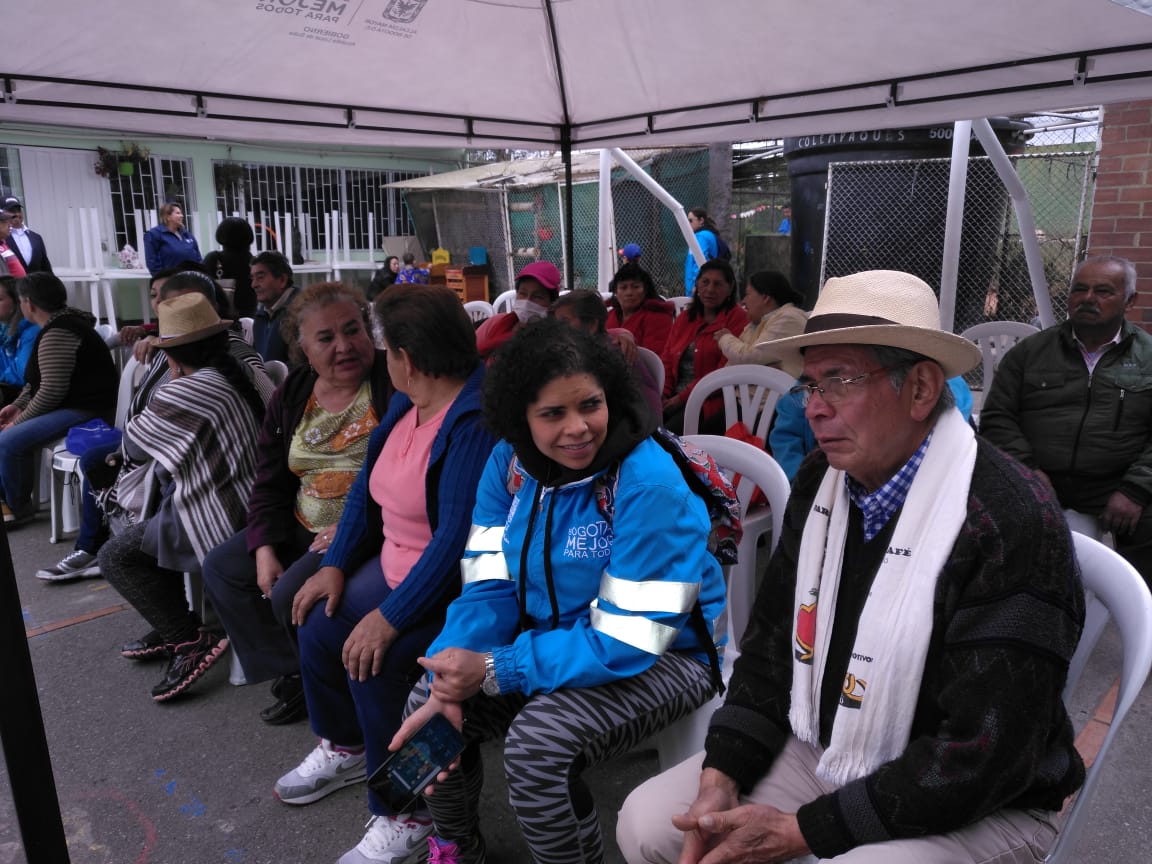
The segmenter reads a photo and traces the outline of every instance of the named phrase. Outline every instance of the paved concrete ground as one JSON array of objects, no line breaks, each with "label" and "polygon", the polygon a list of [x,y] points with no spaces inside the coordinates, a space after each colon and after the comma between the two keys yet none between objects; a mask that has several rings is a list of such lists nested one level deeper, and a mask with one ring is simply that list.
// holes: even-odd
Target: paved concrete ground
[{"label": "paved concrete ground", "polygon": [[[162,674],[160,666],[135,664],[118,657],[117,646],[148,628],[102,579],[64,585],[42,584],[32,574],[70,551],[70,544],[49,545],[46,513],[9,534],[13,556],[69,847],[74,864],[327,864],[359,841],[367,815],[364,786],[345,790],[308,807],[292,808],[277,802],[270,793],[276,777],[296,764],[315,743],[306,724],[272,728],[258,720],[259,709],[270,702],[266,686],[232,687],[223,663],[180,702],[154,705],[147,692]],[[1110,757],[1106,775],[1094,805],[1093,824],[1078,851],[1078,861],[1146,862],[1152,845],[1152,768],[1148,755],[1152,741],[1152,689],[1146,687]],[[654,754],[643,751],[590,771],[590,783],[601,809],[612,862],[622,861],[611,840],[615,811],[630,789],[656,771]],[[498,750],[489,748],[485,806],[491,863],[515,864],[528,860],[503,796]],[[1078,729],[1088,721],[1117,674],[1117,638],[1109,632],[1087,673],[1072,714]],[[6,766],[0,768],[0,864],[22,864],[26,861],[12,805]],[[6,698],[0,711],[22,710]]]}]

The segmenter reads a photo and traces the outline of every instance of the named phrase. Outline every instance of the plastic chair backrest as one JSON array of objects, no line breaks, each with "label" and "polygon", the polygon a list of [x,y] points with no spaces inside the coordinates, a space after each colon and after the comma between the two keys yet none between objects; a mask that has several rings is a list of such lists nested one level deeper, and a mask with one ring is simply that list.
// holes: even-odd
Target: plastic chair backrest
[{"label": "plastic chair backrest", "polygon": [[252,345],[254,340],[253,331],[253,323],[254,319],[250,317],[242,317],[239,319],[241,326],[244,340],[250,345]]},{"label": "plastic chair backrest", "polygon": [[[758,487],[766,495],[771,523],[770,552],[774,550],[779,539],[790,489],[790,484],[782,468],[767,452],[745,442],[723,436],[707,435],[684,435],[683,439],[708,452],[722,469],[731,475],[741,474],[736,490],[741,506],[741,517],[747,519],[754,490]],[[738,550],[738,563],[731,568],[728,577],[728,632],[731,643],[726,651],[726,666],[738,651],[738,644],[744,633],[754,598],[758,535],[747,530]]]},{"label": "plastic chair backrest", "polygon": [[516,296],[516,289],[511,289],[500,294],[492,303],[494,314],[504,314],[512,311],[512,303]]},{"label": "plastic chair backrest", "polygon": [[654,352],[648,349],[641,347],[637,347],[637,358],[645,367],[654,380],[658,394],[663,392],[663,388],[665,376],[665,371],[662,359]]},{"label": "plastic chair backrest", "polygon": [[287,364],[282,361],[276,360],[264,361],[265,370],[269,378],[277,388],[283,383],[287,376],[289,371]]},{"label": "plastic chair backrest", "polygon": [[135,391],[146,368],[132,354],[126,362],[120,376],[115,416],[115,426],[123,430],[126,422],[128,410]]},{"label": "plastic chair backrest", "polygon": [[698,382],[688,397],[684,412],[684,432],[689,435],[698,433],[701,412],[707,397],[718,390],[722,391],[725,415],[725,430],[740,420],[755,435],[767,443],[769,429],[778,399],[796,383],[794,378],[778,368],[752,364],[728,365],[709,374]]},{"label": "plastic chair backrest", "polygon": [[675,314],[678,316],[685,308],[691,304],[693,298],[690,296],[678,296],[670,298],[669,302],[673,303]]},{"label": "plastic chair backrest", "polygon": [[981,352],[983,361],[981,389],[984,395],[988,393],[996,370],[1005,353],[1023,339],[1040,331],[1029,324],[1010,321],[994,321],[975,325],[963,331],[960,335],[976,344]]},{"label": "plastic chair backrest", "polygon": [[1051,864],[1078,861],[1076,842],[1088,819],[1091,800],[1109,749],[1128,711],[1139,695],[1152,667],[1152,595],[1139,573],[1119,555],[1090,537],[1074,532],[1072,536],[1085,590],[1086,604],[1085,626],[1079,644],[1070,663],[1064,695],[1066,704],[1110,616],[1115,623],[1120,634],[1123,654],[1118,696],[1110,725],[1084,783],[1067,811],[1067,818],[1045,861]]},{"label": "plastic chair backrest", "polygon": [[486,301],[477,300],[465,303],[463,307],[472,322],[477,324],[491,317],[494,313],[494,306]]}]

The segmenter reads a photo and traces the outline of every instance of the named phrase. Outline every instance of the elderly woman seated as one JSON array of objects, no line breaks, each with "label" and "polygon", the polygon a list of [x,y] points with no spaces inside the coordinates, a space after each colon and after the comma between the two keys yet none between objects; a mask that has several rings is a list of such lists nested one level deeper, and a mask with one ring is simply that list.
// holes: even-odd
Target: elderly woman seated
[{"label": "elderly woman seated", "polygon": [[208,554],[203,566],[204,586],[229,636],[250,684],[272,679],[275,703],[260,713],[264,721],[277,725],[302,719],[306,713],[291,611],[296,591],[317,570],[333,536],[349,490],[365,458],[370,435],[384,416],[393,390],[387,370],[385,352],[373,349],[366,300],[359,290],[340,283],[322,283],[305,288],[291,303],[285,322],[290,351],[299,355],[284,385],[272,397],[260,436],[258,473],[248,504],[247,527]]},{"label": "elderly woman seated", "polygon": [[[460,592],[460,561],[469,532],[478,479],[495,440],[480,419],[480,390],[484,369],[477,351],[474,328],[455,293],[445,287],[396,284],[385,290],[375,301],[387,351],[388,369],[397,392],[369,440],[363,466],[349,492],[337,530],[317,572],[295,593],[291,616],[298,629],[301,668],[310,723],[321,742],[296,767],[279,778],[274,794],[284,803],[304,805],[366,778],[386,758],[388,742],[399,725],[405,700],[419,670],[416,663],[443,624],[444,608]],[[406,860],[431,829],[425,814],[395,812],[371,790],[367,802],[373,817],[361,842],[339,859],[344,864]]]}]

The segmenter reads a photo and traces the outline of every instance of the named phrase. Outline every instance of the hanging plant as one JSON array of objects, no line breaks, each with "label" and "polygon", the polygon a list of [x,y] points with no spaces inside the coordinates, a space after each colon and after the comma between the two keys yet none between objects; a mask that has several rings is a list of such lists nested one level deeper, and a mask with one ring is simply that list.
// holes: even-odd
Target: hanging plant
[{"label": "hanging plant", "polygon": [[241,190],[245,187],[246,171],[244,164],[230,161],[215,164],[214,171],[217,188],[222,191],[231,188]]},{"label": "hanging plant", "polygon": [[127,176],[135,173],[135,166],[140,163],[145,162],[150,158],[150,150],[134,142],[122,142],[120,150],[111,150],[101,147],[97,148],[97,159],[94,165],[94,171],[99,176],[109,178],[118,174]]}]

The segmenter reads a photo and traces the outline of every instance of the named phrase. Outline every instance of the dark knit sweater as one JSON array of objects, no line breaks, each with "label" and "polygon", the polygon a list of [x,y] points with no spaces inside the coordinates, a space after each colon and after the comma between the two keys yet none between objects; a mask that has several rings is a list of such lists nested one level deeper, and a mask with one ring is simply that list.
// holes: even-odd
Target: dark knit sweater
[{"label": "dark knit sweater", "polygon": [[[1069,661],[1079,639],[1084,613],[1082,590],[1067,525],[1049,489],[1020,464],[980,440],[969,496],[967,517],[936,586],[932,632],[908,746],[902,755],[871,774],[802,806],[797,815],[804,838],[818,858],[832,858],[862,844],[950,832],[1006,807],[1056,810],[1083,781],[1084,766],[1073,745],[1073,731],[1061,698]],[[707,736],[705,766],[720,770],[747,791],[766,774],[788,739],[796,562],[804,523],[828,463],[818,450],[801,465],[789,502],[781,539],[757,598],[724,706],[715,713]]]},{"label": "dark knit sweater", "polygon": [[53,314],[38,334],[25,373],[25,388],[14,403],[22,412],[20,420],[25,421],[58,409],[90,410],[110,423],[114,418],[117,397],[118,375],[108,347],[94,329],[94,318],[87,312],[67,307]]}]

